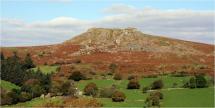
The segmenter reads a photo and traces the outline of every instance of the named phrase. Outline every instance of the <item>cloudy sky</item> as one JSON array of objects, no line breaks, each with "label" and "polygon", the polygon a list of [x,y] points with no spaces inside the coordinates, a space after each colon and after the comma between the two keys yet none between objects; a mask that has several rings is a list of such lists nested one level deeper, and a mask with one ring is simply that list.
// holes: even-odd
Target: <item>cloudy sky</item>
[{"label": "cloudy sky", "polygon": [[92,27],[119,28],[134,27],[145,33],[192,41],[204,43],[213,44],[215,35],[214,26],[214,0],[1,0],[1,16],[0,20],[1,24],[1,46],[28,46],[52,44],[59,43],[71,38],[83,32]]}]

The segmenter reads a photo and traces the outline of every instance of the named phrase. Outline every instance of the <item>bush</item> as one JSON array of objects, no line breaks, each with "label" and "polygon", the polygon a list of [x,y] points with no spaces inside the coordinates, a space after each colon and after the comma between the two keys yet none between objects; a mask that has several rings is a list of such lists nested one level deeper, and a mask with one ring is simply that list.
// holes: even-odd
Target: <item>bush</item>
[{"label": "bush", "polygon": [[159,107],[160,106],[160,102],[159,97],[155,96],[151,96],[153,97],[148,97],[146,100],[146,102],[148,106],[149,107],[154,106],[158,106]]},{"label": "bush", "polygon": [[116,73],[114,76],[114,79],[117,80],[121,80],[122,79],[122,75],[120,73]]},{"label": "bush", "polygon": [[199,88],[203,88],[207,87],[207,81],[205,77],[203,76],[205,75],[197,75],[196,78],[196,87]]},{"label": "bush", "polygon": [[0,91],[1,97],[0,101],[1,99],[1,105],[8,105],[12,104],[12,100],[13,98],[8,95],[6,90],[1,87],[1,93]]},{"label": "bush", "polygon": [[151,88],[152,89],[159,89],[163,88],[164,84],[163,86],[163,82],[160,78],[160,80],[157,80],[152,83]]},{"label": "bush", "polygon": [[20,96],[19,97],[19,101],[22,102],[28,101],[32,99],[31,94],[26,92],[21,92]]},{"label": "bush", "polygon": [[147,93],[148,89],[149,90],[151,89],[148,87],[143,87],[142,91],[143,93]]},{"label": "bush", "polygon": [[149,93],[151,94],[146,98],[145,104],[146,103],[148,107],[154,106],[158,106],[159,108],[160,104],[160,99],[163,99],[163,94],[160,92],[156,91],[156,92]]},{"label": "bush", "polygon": [[131,79],[133,80],[130,80],[127,86],[127,89],[139,89],[140,88],[140,84],[139,83],[136,79]]},{"label": "bush", "polygon": [[52,86],[50,92],[51,90],[52,95],[59,96],[64,95],[69,96],[67,95],[71,96],[75,96],[76,92],[75,86],[74,83],[73,84],[70,80],[67,80],[63,81],[54,81],[52,82]]},{"label": "bush", "polygon": [[98,89],[95,83],[90,83],[86,85],[84,89],[84,94],[90,96],[96,96],[97,94]]},{"label": "bush", "polygon": [[85,80],[86,78],[84,74],[83,74],[79,71],[74,71],[70,77],[68,78],[73,80],[76,81]]},{"label": "bush", "polygon": [[105,98],[111,98],[113,94],[113,93],[117,90],[113,87],[109,88],[105,88],[100,91],[100,97]]},{"label": "bush", "polygon": [[115,102],[123,102],[126,98],[125,94],[124,93],[119,91],[115,91],[112,96],[112,101]]},{"label": "bush", "polygon": [[187,82],[182,86],[185,88],[189,88],[187,87],[192,88],[201,88],[208,87],[208,83],[205,77],[203,76],[205,75],[196,75],[195,77],[191,77],[188,82]]},{"label": "bush", "polygon": [[150,93],[150,96],[156,96],[160,98],[158,99],[163,99],[163,94],[161,92],[157,91]]},{"label": "bush", "polygon": [[189,81],[189,87],[192,88],[196,88],[196,81],[195,77],[191,77]]},{"label": "bush", "polygon": [[12,91],[9,91],[7,94],[8,97],[12,98],[11,103],[12,104],[17,104],[15,103],[19,102],[19,96],[21,91],[16,89],[12,89]]},{"label": "bush", "polygon": [[31,94],[32,94],[33,97],[37,97],[46,92],[44,88],[43,86],[42,88],[40,81],[36,79],[30,79],[26,81],[21,88],[22,91],[27,92]]}]

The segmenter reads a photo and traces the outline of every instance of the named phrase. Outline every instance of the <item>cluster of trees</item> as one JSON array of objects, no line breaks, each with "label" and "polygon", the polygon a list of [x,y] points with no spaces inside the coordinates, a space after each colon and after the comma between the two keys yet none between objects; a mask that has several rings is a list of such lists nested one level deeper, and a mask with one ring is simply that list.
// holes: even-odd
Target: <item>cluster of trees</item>
[{"label": "cluster of trees", "polygon": [[25,60],[21,60],[20,56],[19,58],[16,52],[14,52],[13,56],[6,58],[4,56],[2,52],[1,55],[1,79],[7,81],[11,82],[18,85],[22,85],[22,84],[26,78],[26,76],[24,76],[28,73],[28,69],[35,67],[35,66],[31,58],[30,54],[27,54],[25,58],[23,59]]},{"label": "cluster of trees", "polygon": [[204,75],[203,74],[200,74],[196,75],[190,78],[189,81],[184,84],[183,87],[188,88],[203,88],[208,87],[208,83]]},{"label": "cluster of trees", "polygon": [[40,69],[37,69],[37,71],[35,73],[32,69],[30,69],[35,67],[35,65],[32,60],[30,54],[27,54],[25,58],[23,59],[19,58],[16,52],[15,53],[14,51],[13,56],[6,58],[4,56],[2,52],[1,55],[1,79],[7,81],[8,81],[20,86],[22,88],[20,89],[16,89],[9,91],[3,89],[5,88],[1,88],[4,93],[1,93],[1,104],[14,104],[18,102],[22,102],[30,100],[35,97],[37,97],[41,95],[41,94],[45,94],[49,91],[51,83],[51,75],[49,74],[43,74]]}]

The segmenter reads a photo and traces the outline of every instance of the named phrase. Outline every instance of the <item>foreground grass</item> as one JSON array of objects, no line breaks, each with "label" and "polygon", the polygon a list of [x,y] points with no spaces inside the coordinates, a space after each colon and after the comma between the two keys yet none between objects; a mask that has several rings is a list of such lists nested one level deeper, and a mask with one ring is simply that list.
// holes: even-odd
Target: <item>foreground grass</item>
[{"label": "foreground grass", "polygon": [[201,88],[197,89],[181,89],[169,90],[165,90],[161,91],[164,93],[164,99],[162,103],[162,106],[167,107],[214,107],[214,88]]},{"label": "foreground grass", "polygon": [[40,68],[40,69],[44,74],[48,74],[54,72],[54,73],[58,70],[56,69],[60,66],[54,66],[42,65],[43,66],[39,66],[31,69],[35,70],[33,71],[37,71],[38,68]]},{"label": "foreground grass", "polygon": [[[165,88],[160,91],[164,93],[164,98],[161,102],[161,106],[166,107],[212,107],[214,106],[213,102],[214,100],[213,95],[214,97],[214,88],[191,89],[187,89],[181,88],[184,82],[188,80],[190,78],[188,77],[179,77],[161,76],[163,77],[153,78],[144,78],[140,80],[139,80],[141,87],[140,89],[136,90],[130,90],[126,89],[128,82],[128,80],[115,80],[111,79],[107,80],[100,80],[96,79],[92,80],[86,80],[80,81],[77,85],[80,90],[83,90],[86,84],[92,82],[96,83],[99,88],[100,89],[106,87],[111,87],[112,84],[116,85],[117,89],[125,93],[126,97],[127,97],[125,101],[126,102],[114,102],[109,98],[97,98],[103,105],[105,107],[141,107],[146,106],[144,102],[149,93],[142,94],[142,87],[144,86],[148,86],[154,81],[158,79],[162,79],[164,83],[164,87]],[[174,83],[178,83],[177,84],[176,88],[172,88],[173,84]]]},{"label": "foreground grass", "polygon": [[18,89],[20,89],[20,87],[10,82],[2,80],[0,80],[0,87],[7,90]]}]

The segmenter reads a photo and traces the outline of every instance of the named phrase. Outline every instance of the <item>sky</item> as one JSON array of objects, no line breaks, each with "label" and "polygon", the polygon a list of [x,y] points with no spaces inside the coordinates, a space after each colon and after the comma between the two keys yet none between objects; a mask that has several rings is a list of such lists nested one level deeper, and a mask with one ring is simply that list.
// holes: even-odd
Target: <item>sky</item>
[{"label": "sky", "polygon": [[1,24],[1,46],[29,46],[53,44],[60,43],[86,31],[88,29],[93,27],[114,28],[122,28],[133,27],[145,33],[179,39],[211,44],[213,44],[215,35],[214,26],[215,22],[214,17],[215,14],[214,9],[215,0],[1,0],[1,16],[0,20]]}]

